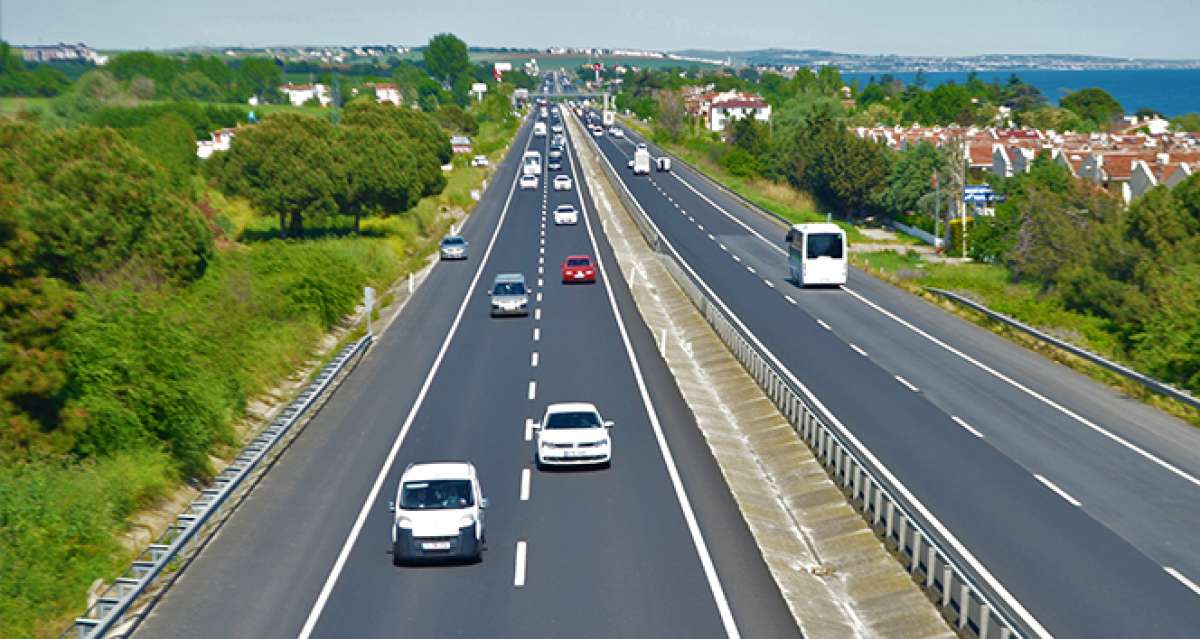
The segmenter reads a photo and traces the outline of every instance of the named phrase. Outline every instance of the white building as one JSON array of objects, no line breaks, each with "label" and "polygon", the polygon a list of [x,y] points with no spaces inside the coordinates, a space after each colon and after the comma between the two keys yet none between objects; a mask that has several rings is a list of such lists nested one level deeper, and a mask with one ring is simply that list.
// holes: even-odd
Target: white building
[{"label": "white building", "polygon": [[373,85],[376,101],[380,103],[387,102],[399,107],[404,99],[398,86],[392,83],[378,83]]},{"label": "white building", "polygon": [[236,134],[236,128],[227,128],[214,131],[210,134],[210,140],[202,140],[196,142],[197,147],[196,156],[201,159],[206,159],[211,156],[214,152],[229,150],[232,140]]},{"label": "white building", "polygon": [[764,124],[770,122],[771,108],[759,95],[731,91],[705,96],[703,111],[705,122],[708,129],[715,132],[721,132],[734,120],[751,117]]},{"label": "white building", "polygon": [[285,95],[293,106],[301,106],[316,97],[322,107],[328,106],[332,101],[328,88],[324,85],[319,83],[311,84],[290,84],[279,87],[279,91]]}]

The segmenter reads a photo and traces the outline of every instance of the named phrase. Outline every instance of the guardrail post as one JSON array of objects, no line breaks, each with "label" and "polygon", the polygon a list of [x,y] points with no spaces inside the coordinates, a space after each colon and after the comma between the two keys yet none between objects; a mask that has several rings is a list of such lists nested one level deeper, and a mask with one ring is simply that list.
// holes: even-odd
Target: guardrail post
[{"label": "guardrail post", "polygon": [[882,500],[883,494],[882,487],[877,487],[874,497],[874,524],[879,525],[882,515]]},{"label": "guardrail post", "polygon": [[922,537],[920,533],[914,530],[912,551],[911,553],[912,559],[910,567],[910,574],[915,577],[920,565],[920,554]]},{"label": "guardrail post", "polygon": [[935,580],[936,564],[936,549],[931,543],[927,552],[926,575],[926,590],[932,589]]},{"label": "guardrail post", "polygon": [[894,530],[894,504],[890,501],[886,504],[885,522],[886,526],[885,539],[891,538]]},{"label": "guardrail post", "polygon": [[943,567],[942,582],[942,607],[945,608],[949,607],[951,599],[953,580],[953,570],[948,564]]},{"label": "guardrail post", "polygon": [[969,620],[970,608],[970,589],[968,584],[964,582],[961,586],[960,591],[960,598],[958,626],[961,629],[966,627]]},{"label": "guardrail post", "polygon": [[985,603],[980,603],[980,618],[978,635],[979,639],[987,639],[989,631],[990,619],[990,607]]}]

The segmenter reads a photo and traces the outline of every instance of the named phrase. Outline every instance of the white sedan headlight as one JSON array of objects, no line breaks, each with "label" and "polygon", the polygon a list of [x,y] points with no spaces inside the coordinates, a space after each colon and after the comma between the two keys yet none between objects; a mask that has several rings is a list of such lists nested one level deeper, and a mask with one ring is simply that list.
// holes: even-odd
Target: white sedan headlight
[{"label": "white sedan headlight", "polygon": [[474,515],[466,515],[459,520],[458,525],[459,528],[462,528],[475,525],[476,521]]},{"label": "white sedan headlight", "polygon": [[401,517],[396,519],[396,526],[403,529],[410,529],[413,527],[413,523],[411,519],[406,517]]}]

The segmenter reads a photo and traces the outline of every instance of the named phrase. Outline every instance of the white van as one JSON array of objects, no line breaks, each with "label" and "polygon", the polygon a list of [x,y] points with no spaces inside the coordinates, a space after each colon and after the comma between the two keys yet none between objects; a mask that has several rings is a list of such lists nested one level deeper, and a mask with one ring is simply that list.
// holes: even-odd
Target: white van
[{"label": "white van", "polygon": [[842,285],[846,283],[848,270],[846,237],[843,229],[832,223],[794,224],[786,235],[788,250],[789,271],[792,281],[799,286],[822,285]]},{"label": "white van", "polygon": [[546,123],[538,121],[533,126],[533,132],[535,137],[545,137],[547,134],[547,130]]}]

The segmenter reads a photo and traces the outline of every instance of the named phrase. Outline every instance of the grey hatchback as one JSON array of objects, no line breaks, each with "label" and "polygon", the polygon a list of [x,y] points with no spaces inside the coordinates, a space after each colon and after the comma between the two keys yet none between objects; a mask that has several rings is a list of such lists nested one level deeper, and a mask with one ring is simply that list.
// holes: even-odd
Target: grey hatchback
[{"label": "grey hatchback", "polygon": [[519,273],[504,273],[496,276],[492,287],[489,293],[491,300],[490,308],[492,316],[507,315],[529,315],[528,305],[529,299],[524,276]]}]

